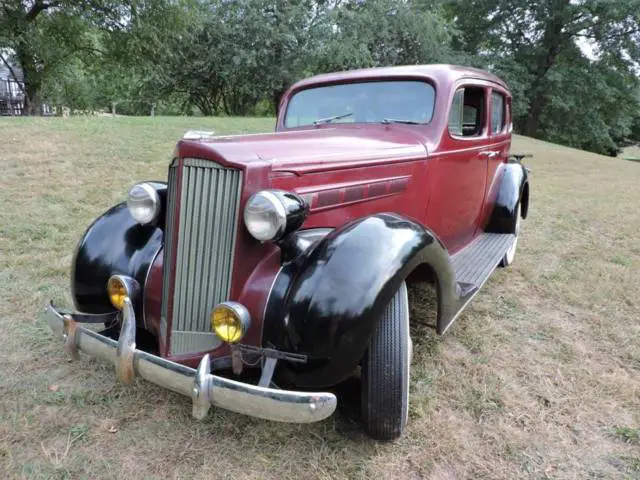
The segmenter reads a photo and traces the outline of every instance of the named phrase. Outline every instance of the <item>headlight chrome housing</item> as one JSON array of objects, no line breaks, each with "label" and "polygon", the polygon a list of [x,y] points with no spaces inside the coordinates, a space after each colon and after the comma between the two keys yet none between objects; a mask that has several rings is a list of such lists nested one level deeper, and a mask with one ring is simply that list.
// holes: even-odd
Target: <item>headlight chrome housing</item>
[{"label": "headlight chrome housing", "polygon": [[261,241],[278,241],[291,232],[300,228],[306,218],[309,208],[302,198],[293,193],[280,190],[263,190],[251,196],[245,205],[244,214],[245,225],[253,237]]},{"label": "headlight chrome housing", "polygon": [[216,305],[211,314],[211,321],[212,329],[219,338],[225,342],[231,344],[238,343],[244,336],[250,327],[251,321],[250,315],[245,306],[237,302],[227,301]]},{"label": "headlight chrome housing", "polygon": [[158,218],[161,208],[160,198],[155,188],[148,183],[140,183],[135,185],[129,190],[127,198],[127,206],[130,213],[135,220],[141,224],[148,224],[153,222]]}]

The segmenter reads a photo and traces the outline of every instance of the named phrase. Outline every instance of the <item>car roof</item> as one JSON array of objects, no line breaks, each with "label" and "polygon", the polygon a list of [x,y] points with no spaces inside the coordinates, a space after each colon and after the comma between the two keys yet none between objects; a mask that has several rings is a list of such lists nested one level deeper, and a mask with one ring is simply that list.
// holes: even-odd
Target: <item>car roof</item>
[{"label": "car roof", "polygon": [[455,65],[443,64],[431,64],[427,65],[414,65],[370,68],[323,74],[313,76],[295,83],[290,90],[295,90],[316,84],[327,83],[338,83],[377,78],[384,78],[421,77],[433,79],[437,82],[452,83],[462,79],[482,80],[494,83],[508,89],[506,83],[495,75],[480,69]]}]

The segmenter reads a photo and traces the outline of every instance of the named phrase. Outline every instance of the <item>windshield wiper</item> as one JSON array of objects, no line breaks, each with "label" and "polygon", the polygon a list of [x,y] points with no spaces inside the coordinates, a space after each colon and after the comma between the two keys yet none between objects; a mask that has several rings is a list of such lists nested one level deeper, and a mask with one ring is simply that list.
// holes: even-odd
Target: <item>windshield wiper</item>
[{"label": "windshield wiper", "polygon": [[318,126],[317,125],[330,123],[336,120],[349,117],[353,115],[353,113],[345,113],[347,114],[343,114],[324,118],[316,120],[313,123],[314,126]]},{"label": "windshield wiper", "polygon": [[423,125],[423,123],[410,120],[396,119],[384,118],[381,123],[384,124],[400,124],[419,125]]}]

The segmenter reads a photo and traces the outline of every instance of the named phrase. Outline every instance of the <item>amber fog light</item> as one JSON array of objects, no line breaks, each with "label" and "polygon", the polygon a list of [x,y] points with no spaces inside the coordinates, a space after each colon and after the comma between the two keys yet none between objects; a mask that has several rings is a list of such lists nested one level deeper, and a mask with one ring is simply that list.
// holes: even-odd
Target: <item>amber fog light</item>
[{"label": "amber fog light", "polygon": [[248,311],[245,306],[239,303],[229,301],[217,305],[213,310],[211,317],[212,328],[218,337],[225,342],[230,343],[237,343],[244,337],[250,325],[250,316]]},{"label": "amber fog light", "polygon": [[114,275],[109,278],[107,285],[107,290],[109,298],[113,306],[119,310],[123,309],[125,298],[128,297],[133,301],[135,300],[139,291],[139,283],[133,278],[121,275]]}]

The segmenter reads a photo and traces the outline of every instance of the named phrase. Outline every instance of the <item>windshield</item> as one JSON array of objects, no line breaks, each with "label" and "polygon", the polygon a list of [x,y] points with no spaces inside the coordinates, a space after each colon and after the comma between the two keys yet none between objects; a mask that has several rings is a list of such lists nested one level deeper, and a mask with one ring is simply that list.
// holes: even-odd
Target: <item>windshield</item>
[{"label": "windshield", "polygon": [[306,89],[298,92],[289,101],[284,124],[287,128],[328,123],[390,123],[395,122],[424,124],[429,122],[433,116],[435,91],[432,85],[423,81],[395,80],[331,85]]}]

